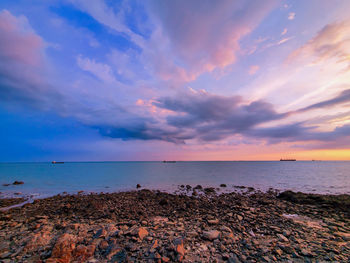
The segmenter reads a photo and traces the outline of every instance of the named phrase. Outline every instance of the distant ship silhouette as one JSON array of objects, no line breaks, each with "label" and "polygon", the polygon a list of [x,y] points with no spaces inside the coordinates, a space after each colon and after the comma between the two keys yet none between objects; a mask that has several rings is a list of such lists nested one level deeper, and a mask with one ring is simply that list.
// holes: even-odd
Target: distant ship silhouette
[{"label": "distant ship silhouette", "polygon": [[296,161],[296,159],[286,158],[285,159],[281,158],[280,161]]}]

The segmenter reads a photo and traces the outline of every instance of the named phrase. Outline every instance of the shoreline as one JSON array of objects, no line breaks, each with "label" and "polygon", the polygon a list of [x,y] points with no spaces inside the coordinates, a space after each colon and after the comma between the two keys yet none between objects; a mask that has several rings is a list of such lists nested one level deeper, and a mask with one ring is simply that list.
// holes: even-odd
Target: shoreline
[{"label": "shoreline", "polygon": [[314,262],[322,260],[345,262],[350,256],[350,195],[323,195],[296,193],[287,191],[279,194],[275,191],[262,192],[251,189],[241,193],[236,192],[215,194],[215,188],[195,189],[184,186],[177,195],[148,189],[124,192],[92,194],[60,195],[42,199],[37,199],[20,207],[0,212],[0,262],[22,261],[49,262],[152,262],[267,262],[272,261]]}]

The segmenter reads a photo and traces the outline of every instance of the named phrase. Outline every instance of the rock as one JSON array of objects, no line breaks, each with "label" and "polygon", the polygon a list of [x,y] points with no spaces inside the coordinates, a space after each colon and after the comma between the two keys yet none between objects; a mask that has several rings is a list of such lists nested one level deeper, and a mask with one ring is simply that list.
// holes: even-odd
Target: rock
[{"label": "rock", "polygon": [[106,250],[107,249],[109,245],[107,241],[106,240],[102,240],[100,244],[99,243],[99,248],[103,250]]},{"label": "rock", "polygon": [[193,189],[192,188],[190,185],[186,185],[186,189],[189,190]]},{"label": "rock", "polygon": [[198,185],[192,189],[196,190],[201,190],[204,188],[200,185]]},{"label": "rock", "polygon": [[136,186],[137,189],[141,188],[141,186],[142,185],[138,184]]},{"label": "rock", "polygon": [[225,184],[220,184],[220,187],[224,187],[223,188],[228,186]]},{"label": "rock", "polygon": [[187,236],[189,237],[193,237],[191,238],[196,237],[198,236],[198,233],[195,231],[189,231],[188,233],[187,231]]},{"label": "rock", "polygon": [[341,237],[344,241],[350,241],[350,231],[349,233],[339,232],[335,232],[333,233],[336,237],[337,236]]},{"label": "rock", "polygon": [[215,188],[211,187],[207,187],[209,188],[204,188],[204,192],[207,194],[212,194],[216,193]]},{"label": "rock", "polygon": [[219,223],[219,220],[217,219],[213,219],[206,221],[209,223],[207,224],[214,225],[215,225]]},{"label": "rock", "polygon": [[114,256],[115,255],[122,251],[122,248],[119,246],[115,244],[111,244],[107,249],[105,253],[104,254],[107,259],[107,260],[111,260]]},{"label": "rock", "polygon": [[164,256],[161,258],[162,262],[168,262],[171,260],[167,257]]},{"label": "rock", "polygon": [[102,228],[98,230],[93,237],[94,239],[99,238],[105,237],[107,236],[107,232],[106,229]]},{"label": "rock", "polygon": [[281,241],[288,242],[289,241],[285,236],[281,234],[277,234],[277,236]]},{"label": "rock", "polygon": [[179,262],[180,261],[182,261],[185,254],[184,241],[184,239],[182,238],[176,238],[173,242],[173,243],[175,247],[175,251],[177,252]]},{"label": "rock", "polygon": [[95,249],[95,245],[90,245],[86,246],[82,245],[78,245],[74,251],[73,256],[74,256],[74,260],[80,262],[84,262],[88,259],[94,255]]},{"label": "rock", "polygon": [[237,219],[240,221],[244,220],[242,219],[244,218],[240,215],[237,215]]},{"label": "rock", "polygon": [[274,252],[280,256],[284,253],[283,252],[281,249],[277,248],[273,251],[276,251]]},{"label": "rock", "polygon": [[20,185],[25,183],[22,181],[15,181],[14,180],[13,185]]},{"label": "rock", "polygon": [[127,253],[123,248],[122,250],[121,250],[115,254],[114,255],[111,259],[110,262],[117,262],[119,263],[128,262],[127,259],[128,258]]},{"label": "rock", "polygon": [[136,236],[142,240],[142,239],[148,235],[148,232],[146,228],[144,227],[140,227],[133,229],[131,232],[132,235],[135,236]]},{"label": "rock", "polygon": [[1,184],[4,186],[6,186],[4,187],[11,185],[6,183],[5,184]]},{"label": "rock", "polygon": [[215,240],[215,239],[219,238],[219,237],[221,233],[219,231],[215,230],[211,230],[209,231],[203,231],[203,238],[210,240]]},{"label": "rock", "polygon": [[27,253],[31,253],[35,251],[39,248],[47,246],[50,242],[53,236],[52,235],[49,231],[45,230],[35,233],[32,233],[28,236],[27,241],[23,249],[23,251]]},{"label": "rock", "polygon": [[167,199],[162,199],[159,201],[159,205],[164,206],[168,204],[168,203]]},{"label": "rock", "polygon": [[72,259],[72,255],[73,251],[75,248],[75,243],[76,239],[74,238],[76,237],[71,234],[65,233],[59,237],[52,250],[52,254],[50,258],[45,262],[49,263],[58,262],[63,263],[67,263],[71,261]]}]

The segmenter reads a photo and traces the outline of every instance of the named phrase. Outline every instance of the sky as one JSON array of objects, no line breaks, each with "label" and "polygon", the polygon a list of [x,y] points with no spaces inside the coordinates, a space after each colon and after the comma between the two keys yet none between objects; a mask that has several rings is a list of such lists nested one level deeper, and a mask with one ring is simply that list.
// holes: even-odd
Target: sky
[{"label": "sky", "polygon": [[319,0],[299,1],[277,0],[218,0],[135,1],[129,0],[49,0],[1,0],[0,5],[0,162],[27,161],[89,161],[184,160],[278,160],[282,158],[295,158],[299,160],[350,160],[350,2],[346,0]]}]

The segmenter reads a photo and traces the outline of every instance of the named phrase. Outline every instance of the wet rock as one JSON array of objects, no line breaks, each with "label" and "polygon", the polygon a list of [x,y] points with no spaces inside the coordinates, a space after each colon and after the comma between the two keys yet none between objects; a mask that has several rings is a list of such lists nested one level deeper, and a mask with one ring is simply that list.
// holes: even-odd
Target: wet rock
[{"label": "wet rock", "polygon": [[207,194],[215,194],[216,193],[215,188],[211,187],[206,187],[208,188],[204,188],[204,192]]},{"label": "wet rock", "polygon": [[228,186],[225,184],[219,184],[221,185],[219,186],[224,188]]},{"label": "wet rock", "polygon": [[137,189],[141,188],[141,186],[142,185],[138,184],[136,186]]},{"label": "wet rock", "polygon": [[25,183],[22,181],[15,181],[14,180],[13,185],[20,185]]},{"label": "wet rock", "polygon": [[204,188],[200,185],[195,186],[193,189],[196,190],[201,190]]}]

